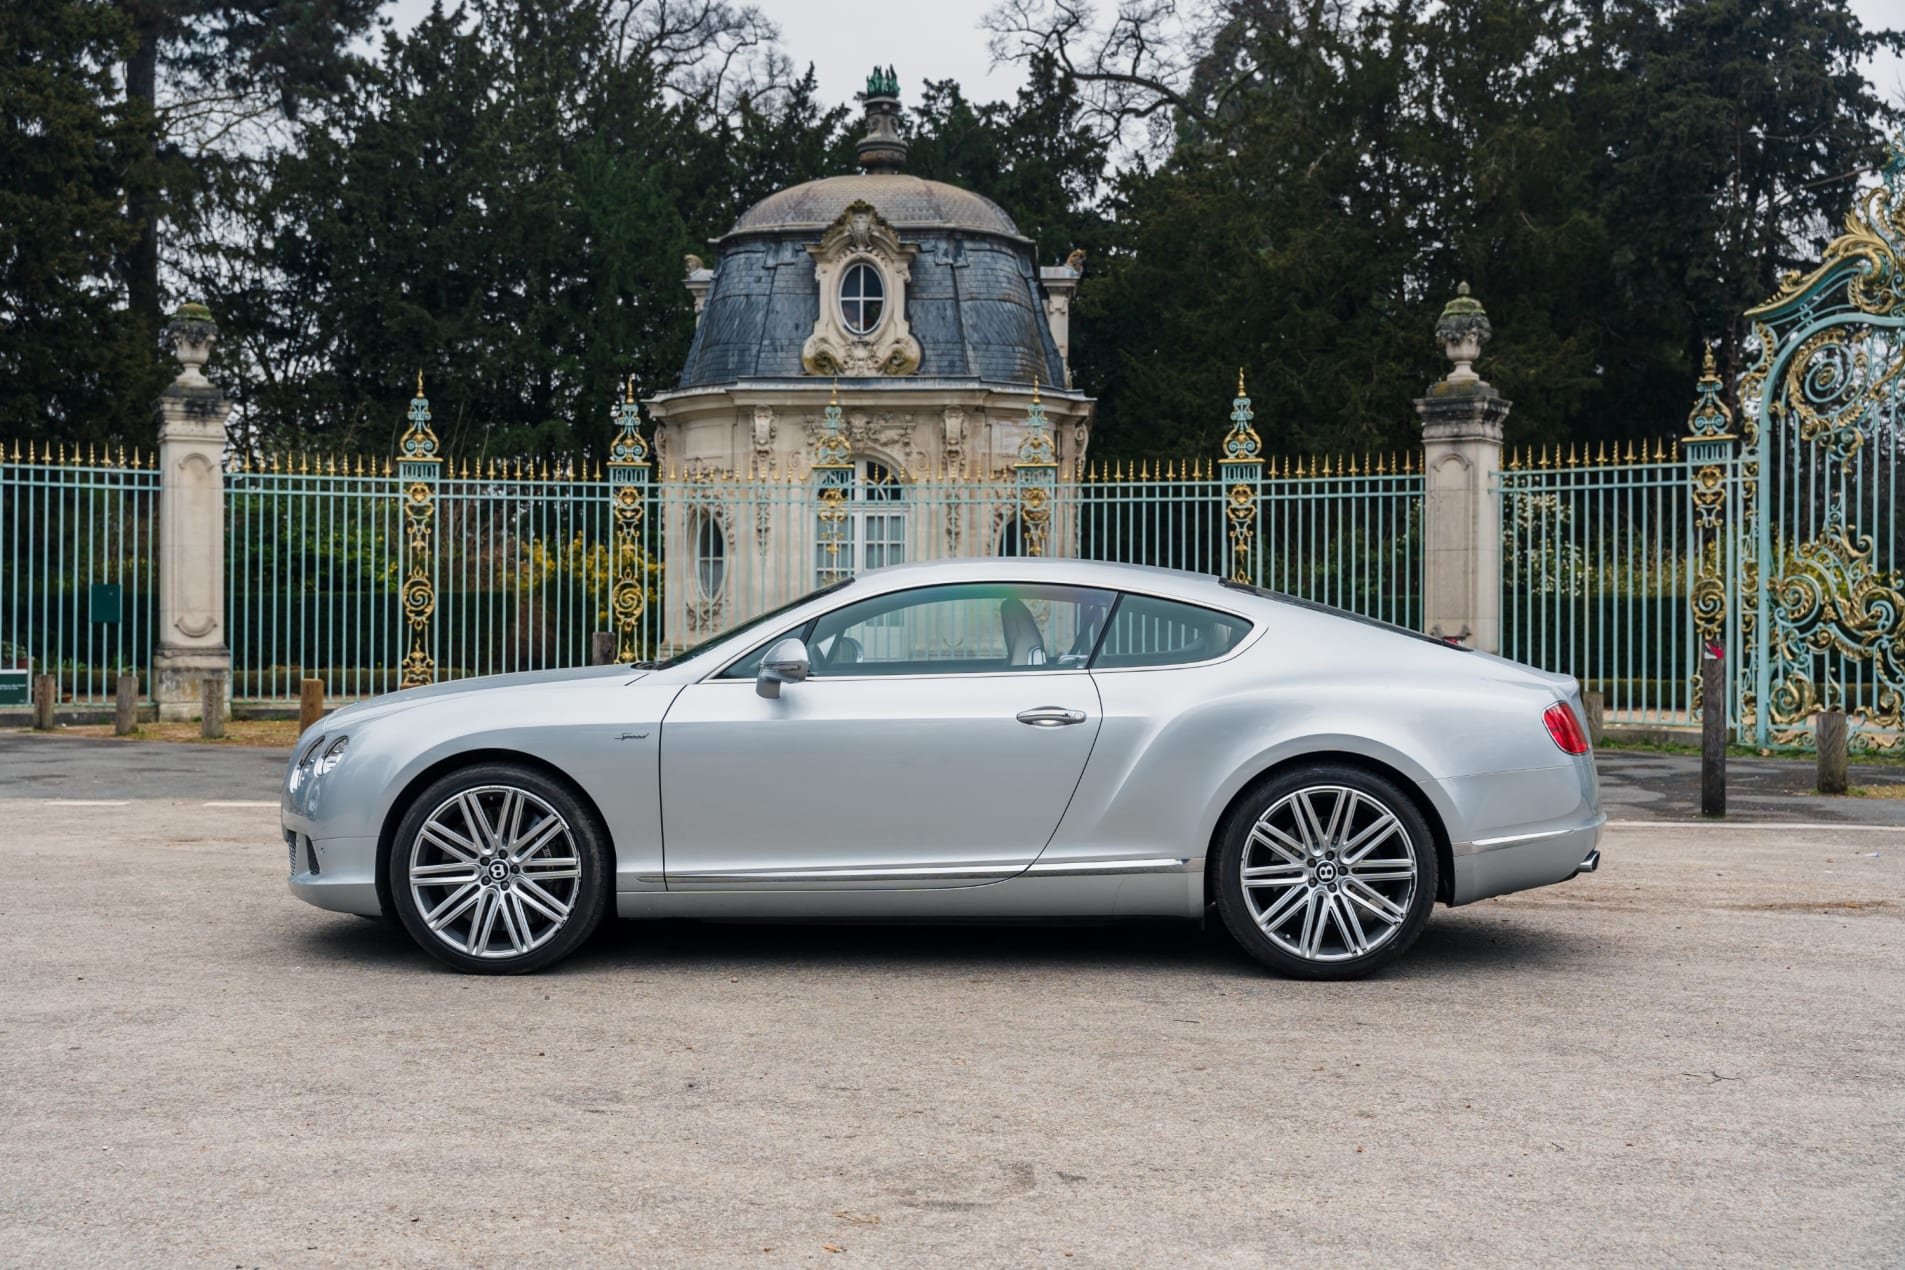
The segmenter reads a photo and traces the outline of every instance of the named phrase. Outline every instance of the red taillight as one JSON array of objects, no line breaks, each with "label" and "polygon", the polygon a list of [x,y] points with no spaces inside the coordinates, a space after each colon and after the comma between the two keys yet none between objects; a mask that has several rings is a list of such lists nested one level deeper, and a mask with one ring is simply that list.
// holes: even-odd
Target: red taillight
[{"label": "red taillight", "polygon": [[1546,710],[1542,719],[1550,735],[1561,750],[1569,755],[1580,755],[1589,752],[1589,742],[1573,710],[1565,703],[1557,702]]}]

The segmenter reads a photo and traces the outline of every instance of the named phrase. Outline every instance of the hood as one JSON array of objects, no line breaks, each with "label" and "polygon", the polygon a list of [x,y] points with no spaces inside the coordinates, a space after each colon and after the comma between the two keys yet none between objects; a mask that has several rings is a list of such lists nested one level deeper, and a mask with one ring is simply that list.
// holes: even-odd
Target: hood
[{"label": "hood", "polygon": [[317,725],[317,729],[328,731],[341,726],[354,726],[426,703],[434,699],[487,690],[600,680],[631,682],[652,673],[647,669],[622,664],[532,671],[458,679],[415,688],[405,689],[342,708],[329,715]]}]

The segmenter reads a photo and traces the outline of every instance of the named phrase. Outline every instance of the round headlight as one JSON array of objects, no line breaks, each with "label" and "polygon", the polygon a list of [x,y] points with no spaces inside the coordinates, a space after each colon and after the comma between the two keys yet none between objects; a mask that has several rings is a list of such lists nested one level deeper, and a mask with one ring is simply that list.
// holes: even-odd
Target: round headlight
[{"label": "round headlight", "polygon": [[348,746],[348,736],[340,736],[326,749],[316,763],[315,769],[316,775],[323,775],[333,769],[341,760]]}]

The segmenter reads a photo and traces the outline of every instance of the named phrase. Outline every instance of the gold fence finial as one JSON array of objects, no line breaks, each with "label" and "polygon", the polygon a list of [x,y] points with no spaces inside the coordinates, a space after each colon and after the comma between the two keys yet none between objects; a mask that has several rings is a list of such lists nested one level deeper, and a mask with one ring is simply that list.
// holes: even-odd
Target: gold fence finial
[{"label": "gold fence finial", "polygon": [[832,379],[829,405],[838,405],[838,383],[837,376]]},{"label": "gold fence finial", "polygon": [[1238,372],[1237,388],[1236,397],[1244,397],[1248,395],[1245,388],[1245,383],[1244,368],[1239,365]]},{"label": "gold fence finial", "polygon": [[1033,378],[1033,391],[1032,396],[1034,404],[1040,402],[1039,383],[1039,379],[1036,371]]},{"label": "gold fence finial", "polygon": [[634,402],[633,391],[633,376],[631,372],[626,378],[624,387],[625,389],[624,404],[631,404]]},{"label": "gold fence finial", "polygon": [[420,366],[416,373],[416,391],[415,396],[422,399],[425,395],[423,373]]}]

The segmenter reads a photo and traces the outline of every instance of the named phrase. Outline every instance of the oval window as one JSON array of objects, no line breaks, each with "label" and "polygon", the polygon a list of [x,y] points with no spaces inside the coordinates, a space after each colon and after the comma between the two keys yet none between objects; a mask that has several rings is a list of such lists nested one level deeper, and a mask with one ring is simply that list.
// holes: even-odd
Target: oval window
[{"label": "oval window", "polygon": [[848,267],[842,277],[840,289],[840,303],[843,323],[851,334],[864,337],[879,326],[884,302],[884,280],[879,270],[866,262],[856,262]]},{"label": "oval window", "polygon": [[702,519],[697,531],[695,559],[697,580],[704,597],[711,598],[718,596],[723,586],[725,574],[725,536],[718,521],[711,516]]}]

